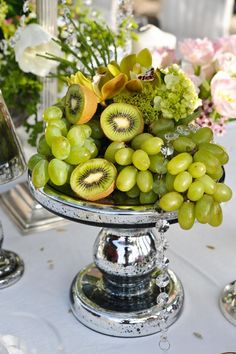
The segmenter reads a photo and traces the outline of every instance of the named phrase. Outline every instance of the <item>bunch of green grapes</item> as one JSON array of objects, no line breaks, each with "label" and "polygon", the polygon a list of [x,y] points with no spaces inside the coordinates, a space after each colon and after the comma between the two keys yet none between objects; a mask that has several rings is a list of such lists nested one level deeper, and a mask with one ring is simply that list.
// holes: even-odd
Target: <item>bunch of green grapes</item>
[{"label": "bunch of green grapes", "polygon": [[[42,188],[50,179],[56,186],[61,186],[69,182],[71,174],[75,166],[92,158],[96,157],[98,153],[98,149],[92,136],[93,134],[93,129],[88,124],[72,125],[63,117],[63,112],[59,106],[52,106],[45,109],[43,116],[46,125],[44,135],[41,136],[37,146],[37,154],[33,155],[28,162],[28,166],[32,173],[32,182],[36,188]],[[95,133],[96,136],[96,129],[94,129]]]}]

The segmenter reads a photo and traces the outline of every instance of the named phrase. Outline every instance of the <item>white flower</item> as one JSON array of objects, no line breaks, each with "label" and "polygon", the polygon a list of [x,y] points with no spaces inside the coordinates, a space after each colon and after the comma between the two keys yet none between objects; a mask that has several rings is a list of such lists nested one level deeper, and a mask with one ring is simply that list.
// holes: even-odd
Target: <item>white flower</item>
[{"label": "white flower", "polygon": [[62,58],[63,54],[59,45],[54,42],[51,35],[43,29],[40,25],[36,24],[30,24],[22,29],[20,37],[15,46],[15,58],[18,63],[21,70],[27,73],[29,72],[34,74],[40,76],[44,77],[48,75],[51,70],[57,67],[59,63],[53,60],[46,59],[39,56],[36,54],[44,55],[47,53],[49,53]]}]

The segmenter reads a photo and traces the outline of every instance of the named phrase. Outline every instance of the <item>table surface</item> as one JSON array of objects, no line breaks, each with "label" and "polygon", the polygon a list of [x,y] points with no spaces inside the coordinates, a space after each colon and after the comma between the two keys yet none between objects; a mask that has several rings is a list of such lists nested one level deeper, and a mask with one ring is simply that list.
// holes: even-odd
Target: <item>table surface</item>
[{"label": "table surface", "polygon": [[[92,261],[92,247],[99,229],[95,227],[69,222],[65,226],[48,231],[22,236],[3,210],[0,207],[0,216],[5,232],[4,248],[17,252],[23,259],[25,263],[25,274],[19,282],[10,287],[0,291],[0,322],[4,313],[20,311],[46,320],[57,333],[65,349],[65,354],[113,354],[122,353],[127,354],[160,353],[158,346],[159,334],[138,338],[125,339],[106,336],[95,332],[85,327],[75,319],[70,310],[69,291],[72,280],[78,271]],[[221,314],[218,303],[220,294],[225,284],[236,279],[236,237],[235,233],[236,217],[236,195],[231,201],[223,206],[224,214],[224,222],[220,227],[216,228],[196,223],[193,229],[187,232],[180,229],[178,225],[172,225],[167,234],[170,242],[169,255],[171,267],[177,273],[183,284],[185,292],[185,301],[182,315],[175,324],[171,326],[168,333],[171,345],[170,354],[217,354],[236,351],[236,327],[229,323]],[[232,124],[224,136],[215,140],[226,147],[230,155],[230,161],[226,167],[226,182],[234,191],[236,187],[236,165],[235,161],[236,143],[236,125]],[[34,328],[29,325],[25,330],[28,336],[32,335]],[[42,333],[45,343],[50,337],[50,332]],[[50,351],[41,354],[55,354]]]}]

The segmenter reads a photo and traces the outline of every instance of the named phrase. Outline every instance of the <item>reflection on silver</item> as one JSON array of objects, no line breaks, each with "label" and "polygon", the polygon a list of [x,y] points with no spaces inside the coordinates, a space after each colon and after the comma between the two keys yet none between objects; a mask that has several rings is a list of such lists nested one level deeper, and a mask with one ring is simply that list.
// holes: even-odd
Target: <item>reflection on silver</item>
[{"label": "reflection on silver", "polygon": [[169,282],[166,287],[157,287],[156,278],[163,272],[156,267],[156,259],[159,252],[160,236],[154,228],[158,219],[163,218],[173,220],[177,215],[173,213],[160,214],[151,206],[127,207],[81,201],[64,195],[48,186],[42,189],[35,189],[29,176],[29,185],[32,193],[38,202],[51,211],[58,215],[75,221],[104,227],[100,232],[95,242],[93,250],[95,264],[91,265],[80,271],[74,280],[71,289],[71,296],[72,310],[77,319],[90,328],[108,335],[123,337],[132,337],[148,335],[160,331],[159,323],[162,316],[161,309],[156,302],[157,296],[163,292],[168,293],[167,308],[168,316],[167,325],[170,326],[180,315],[183,305],[184,296],[183,287],[173,271],[168,270]]},{"label": "reflection on silver", "polygon": [[234,325],[236,326],[236,280],[226,285],[222,292],[221,296],[220,297],[220,307],[222,312],[226,319]]}]

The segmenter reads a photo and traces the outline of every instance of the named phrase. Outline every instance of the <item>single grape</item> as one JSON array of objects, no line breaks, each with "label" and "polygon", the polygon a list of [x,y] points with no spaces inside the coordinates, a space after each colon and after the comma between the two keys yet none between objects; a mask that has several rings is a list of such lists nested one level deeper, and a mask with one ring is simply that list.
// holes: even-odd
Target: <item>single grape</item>
[{"label": "single grape", "polygon": [[81,125],[81,126],[84,132],[85,138],[89,138],[90,137],[92,132],[92,128],[87,124],[85,124]]},{"label": "single grape", "polygon": [[86,139],[85,131],[84,130],[82,126],[83,125],[73,125],[70,129],[67,135],[67,138],[72,146],[76,146],[75,145],[79,146],[83,146]]},{"label": "single grape", "polygon": [[168,191],[165,180],[164,179],[160,179],[158,175],[156,175],[155,177],[154,175],[153,186],[153,191],[160,197],[167,193]]},{"label": "single grape", "polygon": [[87,138],[84,143],[84,147],[88,149],[91,155],[91,158],[93,158],[97,157],[98,153],[98,149],[93,139],[91,138]]},{"label": "single grape", "polygon": [[70,155],[64,160],[68,163],[72,165],[77,165],[90,159],[91,158],[91,154],[89,150],[84,146],[80,147],[82,146],[74,145],[76,146],[71,146]]},{"label": "single grape", "polygon": [[150,164],[149,168],[152,172],[160,174],[166,174],[167,170],[167,165],[168,161],[165,158],[161,153],[151,156],[149,156],[150,162]]},{"label": "single grape", "polygon": [[221,202],[225,202],[229,201],[232,197],[232,192],[231,188],[226,185],[227,184],[221,183],[216,183],[216,188],[213,194],[213,196],[214,200],[221,203]]},{"label": "single grape", "polygon": [[146,193],[151,191],[153,187],[153,177],[152,173],[148,170],[144,171],[139,171],[137,175],[137,181],[136,181],[138,188],[139,186],[140,191]]},{"label": "single grape", "polygon": [[38,188],[44,187],[48,181],[49,180],[48,167],[49,164],[47,160],[43,159],[42,158],[34,167],[32,173],[32,182],[35,187]]},{"label": "single grape", "polygon": [[45,130],[45,136],[47,144],[51,147],[52,145],[52,143],[55,137],[63,136],[62,135],[61,130],[57,127],[53,125],[48,125]]},{"label": "single grape", "polygon": [[116,182],[116,188],[121,191],[126,192],[132,189],[135,185],[136,184],[137,170],[134,166],[125,166],[119,173]]},{"label": "single grape", "polygon": [[50,179],[54,184],[60,186],[64,185],[67,181],[68,180],[68,176],[69,168],[67,163],[58,159],[52,159],[49,163],[48,167],[48,171]]},{"label": "single grape", "polygon": [[195,162],[193,163],[189,166],[188,171],[192,176],[194,178],[199,178],[203,176],[204,174],[205,176],[206,171],[206,167],[204,163],[200,162]]},{"label": "single grape", "polygon": [[173,191],[174,192],[169,192],[162,196],[159,202],[160,207],[165,211],[175,211],[179,209],[183,202],[183,197],[180,193]]},{"label": "single grape", "polygon": [[204,194],[205,190],[204,188],[204,184],[198,180],[195,180],[190,186],[187,193],[187,197],[192,201],[196,201],[200,199]]},{"label": "single grape", "polygon": [[164,135],[166,133],[174,130],[174,121],[171,119],[162,118],[155,121],[153,122],[150,127],[151,133],[155,135],[156,136]]},{"label": "single grape", "polygon": [[174,189],[178,192],[184,192],[188,189],[192,182],[192,177],[190,173],[186,171],[182,171],[184,172],[180,172],[175,178],[174,183]]},{"label": "single grape", "polygon": [[202,144],[203,143],[207,143],[211,142],[213,138],[213,134],[212,129],[211,129],[207,127],[203,127],[198,130],[193,134],[191,135],[191,139],[198,145]]},{"label": "single grape", "polygon": [[218,158],[219,161],[221,165],[223,165],[227,163],[229,159],[229,157],[225,150],[220,146],[216,144],[210,143],[203,143],[199,145],[199,149],[203,149],[208,151]]},{"label": "single grape", "polygon": [[42,135],[39,140],[38,144],[37,145],[37,152],[41,155],[45,155],[43,156],[50,157],[52,155],[50,147],[47,143],[46,140],[45,135]]},{"label": "single grape", "polygon": [[29,170],[31,170],[32,171],[34,167],[40,160],[45,159],[45,156],[44,156],[40,154],[35,154],[31,156],[29,160],[27,165],[28,165]]},{"label": "single grape", "polygon": [[66,159],[69,155],[70,154],[71,146],[68,139],[63,136],[60,136],[55,138],[54,137],[51,148],[52,149],[52,153],[57,159],[62,160]]},{"label": "single grape", "polygon": [[148,169],[150,165],[150,160],[148,154],[144,151],[140,149],[139,149],[135,151],[134,152],[132,156],[132,161],[135,167],[142,171],[144,171]]},{"label": "single grape", "polygon": [[177,155],[170,160],[167,165],[167,169],[170,174],[175,175],[188,169],[192,162],[192,156],[188,153],[184,152]]},{"label": "single grape", "polygon": [[172,174],[168,173],[166,175],[165,181],[166,187],[169,192],[172,191],[174,191],[174,185],[175,175],[170,175]]},{"label": "single grape", "polygon": [[195,213],[196,217],[199,222],[204,224],[209,222],[210,220],[210,215],[214,200],[212,196],[205,194],[196,202],[195,209]]},{"label": "single grape", "polygon": [[140,193],[140,190],[137,185],[133,185],[135,186],[133,187],[128,191],[126,193],[129,198],[135,198],[139,197]]},{"label": "single grape", "polygon": [[194,155],[194,161],[197,162],[201,162],[205,164],[207,174],[213,174],[217,173],[218,170],[222,168],[221,167],[219,160],[213,154],[208,151],[204,149],[199,149]]},{"label": "single grape", "polygon": [[90,126],[92,130],[91,135],[92,138],[96,139],[100,139],[104,137],[104,134],[100,124],[100,120],[95,118],[94,116],[89,122],[86,122],[88,123],[86,124]]},{"label": "single grape", "polygon": [[178,211],[178,222],[181,228],[185,230],[187,230],[191,229],[194,223],[195,219],[195,206],[193,202],[183,202]]},{"label": "single grape", "polygon": [[164,143],[162,139],[158,137],[152,137],[144,141],[141,145],[141,149],[145,151],[148,155],[155,155],[159,153],[161,149],[161,147]]},{"label": "single grape", "polygon": [[107,148],[104,155],[105,159],[113,163],[115,163],[115,153],[120,149],[125,147],[125,143],[123,142],[112,142]]},{"label": "single grape", "polygon": [[67,136],[67,134],[69,130],[71,125],[70,124],[65,118],[61,119],[55,119],[51,120],[48,122],[48,126],[54,125],[55,126],[59,128],[60,129],[63,136]]},{"label": "single grape", "polygon": [[157,201],[158,197],[158,195],[151,190],[152,191],[146,192],[148,193],[140,192],[140,194],[139,198],[140,204],[144,205],[145,204],[153,204]]},{"label": "single grape", "polygon": [[179,137],[175,140],[173,142],[173,146],[176,151],[180,153],[185,152],[186,152],[190,153],[194,151],[196,147],[196,144],[191,138],[187,137],[186,137],[182,136],[184,137]]},{"label": "single grape", "polygon": [[140,149],[141,145],[148,139],[154,136],[149,133],[142,133],[137,135],[132,139],[131,144],[132,149],[136,150],[139,149]]},{"label": "single grape", "polygon": [[59,107],[55,106],[50,106],[45,109],[43,113],[43,120],[45,120],[47,122],[51,120],[60,119],[62,118],[63,114],[62,110]]},{"label": "single grape", "polygon": [[211,226],[217,227],[222,224],[223,219],[223,215],[222,210],[220,204],[216,201],[214,201],[210,214],[210,218],[209,223]]},{"label": "single grape", "polygon": [[203,176],[197,179],[199,181],[204,185],[204,192],[207,194],[211,195],[215,192],[216,188],[216,183],[210,176],[206,175]]},{"label": "single grape", "polygon": [[213,180],[217,182],[218,181],[221,179],[224,173],[224,171],[222,167],[219,167],[214,174],[208,173],[208,174]]},{"label": "single grape", "polygon": [[134,152],[134,150],[128,147],[124,147],[126,148],[122,148],[117,151],[116,150],[115,156],[115,160],[118,164],[124,166],[133,164],[132,163],[132,156]]}]

